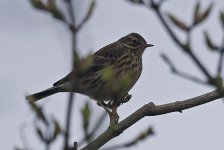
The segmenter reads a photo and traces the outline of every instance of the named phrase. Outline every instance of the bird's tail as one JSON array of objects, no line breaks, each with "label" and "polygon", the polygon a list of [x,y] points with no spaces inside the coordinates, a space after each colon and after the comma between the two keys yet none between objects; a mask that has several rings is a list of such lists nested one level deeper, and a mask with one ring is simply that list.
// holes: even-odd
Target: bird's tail
[{"label": "bird's tail", "polygon": [[52,87],[43,91],[30,95],[26,96],[26,99],[29,101],[35,102],[49,96],[57,93],[61,91],[60,88],[61,87],[59,87],[55,86],[57,87]]}]

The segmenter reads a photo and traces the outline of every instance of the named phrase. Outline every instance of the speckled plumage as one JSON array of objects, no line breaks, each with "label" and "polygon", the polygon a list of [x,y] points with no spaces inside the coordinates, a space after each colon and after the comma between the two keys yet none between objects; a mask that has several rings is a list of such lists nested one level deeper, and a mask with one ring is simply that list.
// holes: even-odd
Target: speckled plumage
[{"label": "speckled plumage", "polygon": [[[145,39],[137,33],[131,33],[115,42],[108,45],[102,48],[96,52],[92,55],[92,62],[90,66],[82,73],[75,77],[74,82],[75,86],[73,92],[80,93],[88,96],[98,101],[105,101],[109,100],[122,99],[128,94],[129,90],[133,87],[140,76],[142,71],[142,55],[146,47],[150,47],[151,45],[146,43]],[[27,99],[31,99],[35,101],[59,92],[67,92],[71,91],[71,79],[74,73],[73,71],[65,77],[57,82],[53,84],[53,87],[41,92],[28,96],[27,95]],[[108,80],[108,73],[110,78]]]}]

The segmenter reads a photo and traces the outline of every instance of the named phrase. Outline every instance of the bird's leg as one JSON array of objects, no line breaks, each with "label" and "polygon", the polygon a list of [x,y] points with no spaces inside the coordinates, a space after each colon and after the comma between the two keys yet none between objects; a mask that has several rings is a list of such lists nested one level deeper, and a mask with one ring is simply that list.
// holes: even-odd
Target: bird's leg
[{"label": "bird's leg", "polygon": [[103,102],[97,102],[97,105],[106,107],[110,109],[112,109],[113,105],[114,107],[114,102],[115,101],[111,100],[107,103]]},{"label": "bird's leg", "polygon": [[109,113],[110,117],[110,126],[112,126],[114,124],[118,123],[119,119],[119,116],[117,112],[117,108],[123,103],[125,103],[129,101],[131,99],[132,95],[129,95],[127,92],[127,95],[123,98],[119,100],[113,100],[109,101],[108,105],[107,106],[107,107],[112,109],[112,111],[113,112]]},{"label": "bird's leg", "polygon": [[97,104],[105,109],[106,112],[110,115],[112,112],[109,110],[108,110],[107,106],[108,105],[103,102],[99,102],[98,100]]},{"label": "bird's leg", "polygon": [[97,102],[97,106],[98,105],[102,107],[105,106],[103,107],[108,107],[108,104],[107,104],[103,102]]},{"label": "bird's leg", "polygon": [[119,115],[117,113],[117,107],[119,106],[114,105],[113,107],[112,105],[112,109],[111,107],[112,111],[109,110],[107,106],[108,105],[103,102],[97,102],[97,104],[104,108],[107,113],[109,114],[110,118],[110,126],[112,126],[118,122],[119,120]]},{"label": "bird's leg", "polygon": [[119,119],[119,114],[118,116],[117,110],[118,106],[114,106],[112,109],[112,116],[110,117],[114,117],[111,119],[114,119],[115,123],[118,123]]},{"label": "bird's leg", "polygon": [[107,105],[108,108],[112,109],[114,105],[115,106],[118,106],[118,102],[114,100],[110,100]]},{"label": "bird's leg", "polygon": [[116,94],[113,99],[109,101],[108,106],[109,104],[109,106],[112,110],[110,117],[110,126],[112,126],[118,123],[119,119],[119,116],[117,112],[117,109],[120,105],[121,104],[119,98],[116,97]]},{"label": "bird's leg", "polygon": [[[116,124],[119,120],[119,115],[117,113],[117,108],[122,104],[127,102],[131,99],[132,95],[129,95],[127,92],[126,96],[120,99],[119,100],[115,99],[109,101],[108,104],[106,104],[103,102],[99,102],[97,103],[101,105],[99,106],[101,106],[106,110],[110,117],[110,121],[111,123],[109,124],[113,125],[111,124]],[[113,110],[111,111],[109,111],[108,108],[111,109]]]}]

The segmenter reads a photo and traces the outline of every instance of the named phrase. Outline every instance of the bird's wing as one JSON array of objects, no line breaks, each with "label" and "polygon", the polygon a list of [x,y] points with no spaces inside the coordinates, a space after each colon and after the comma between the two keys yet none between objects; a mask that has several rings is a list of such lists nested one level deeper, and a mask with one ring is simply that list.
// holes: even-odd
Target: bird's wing
[{"label": "bird's wing", "polygon": [[[109,45],[102,48],[95,53],[93,55],[93,60],[92,65],[90,65],[88,69],[79,75],[80,76],[84,76],[88,74],[92,74],[92,73],[97,71],[103,68],[104,66],[113,64],[119,56],[120,57],[125,51],[125,49],[121,47],[115,45],[117,44],[113,43]],[[60,80],[53,84],[53,86],[56,86],[66,82],[70,81],[72,76],[73,76],[74,72],[75,71],[72,71],[66,76]]]},{"label": "bird's wing", "polygon": [[[115,42],[115,43],[110,44],[102,48],[93,54],[94,60],[94,62],[96,58],[96,60],[98,59],[102,59],[100,63],[109,63],[109,62],[114,60],[114,58],[116,59],[121,56],[125,52],[126,48],[125,48],[121,45],[120,44]],[[105,59],[105,61],[102,60]],[[96,63],[98,63],[97,61]]]},{"label": "bird's wing", "polygon": [[53,84],[53,86],[57,86],[63,83],[67,82],[71,80],[71,76],[73,75],[73,71],[71,72],[66,76]]}]

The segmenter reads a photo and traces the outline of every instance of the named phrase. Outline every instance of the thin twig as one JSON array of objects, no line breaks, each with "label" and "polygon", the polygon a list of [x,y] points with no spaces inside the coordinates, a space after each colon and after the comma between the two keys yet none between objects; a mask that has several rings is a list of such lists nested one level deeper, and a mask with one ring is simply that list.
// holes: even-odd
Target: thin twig
[{"label": "thin twig", "polygon": [[[69,99],[67,107],[66,122],[66,126],[64,136],[64,149],[67,150],[69,149],[69,144],[70,130],[71,118],[73,106],[74,100],[74,94],[71,90],[69,97]],[[72,23],[72,26],[75,27],[75,21],[73,5],[71,0],[65,0],[69,16],[70,16],[70,19]],[[72,65],[73,71],[74,69],[74,57],[76,53],[76,33],[74,32],[72,32],[72,44],[73,58]],[[73,84],[74,82],[74,75],[73,75],[70,82],[71,82],[71,85],[75,85]],[[72,88],[73,90],[73,87]]]},{"label": "thin twig", "polygon": [[26,134],[25,135],[25,130],[27,126],[27,123],[24,123],[20,125],[19,130],[20,134],[20,138],[22,142],[24,148],[22,149],[27,150],[31,150],[31,149],[27,141]]},{"label": "thin twig", "polygon": [[175,102],[161,105],[154,105],[151,101],[151,103],[146,104],[133,113],[122,121],[114,126],[114,128],[109,128],[97,138],[87,145],[80,150],[93,150],[98,149],[101,147],[110,140],[117,136],[118,136],[125,130],[143,118],[147,116],[154,116],[161,115],[174,112],[182,112],[182,110],[184,110],[201,105],[218,99],[224,96],[224,92],[220,92],[220,90],[216,90],[196,97],[185,100]]},{"label": "thin twig", "polygon": [[91,16],[95,7],[96,0],[95,2],[95,0],[91,0],[93,1],[91,2],[88,10],[85,16],[80,23],[75,26],[72,24],[67,23],[68,26],[74,34],[75,34],[81,30],[83,26],[84,26]]},{"label": "thin twig", "polygon": [[192,46],[191,45],[191,35],[192,27],[189,27],[189,31],[188,29],[187,33],[186,37],[187,35],[186,40],[186,45]]},{"label": "thin twig", "polygon": [[217,70],[217,75],[219,75],[220,76],[222,72],[224,60],[224,38],[223,36],[223,40],[222,47],[220,49],[220,56],[219,54],[220,57],[219,58]]},{"label": "thin twig", "polygon": [[50,150],[50,142],[46,141],[45,144],[45,150]]},{"label": "thin twig", "polygon": [[201,80],[197,78],[186,73],[182,72],[178,70],[175,71],[177,72],[172,72],[175,74],[181,77],[191,81],[194,82],[201,84],[208,85],[210,85],[208,83]]},{"label": "thin twig", "polygon": [[107,114],[106,112],[103,112],[101,116],[95,125],[90,133],[89,132],[89,137],[92,138],[93,136],[100,127],[101,126],[104,119],[106,118]]},{"label": "thin twig", "polygon": [[45,150],[50,150],[50,143],[51,145],[50,136],[50,125],[46,126],[46,134],[45,132],[46,138],[44,142],[45,144]]},{"label": "thin twig", "polygon": [[[89,9],[87,14],[85,18],[83,20],[79,25],[76,25],[75,19],[75,15],[73,5],[71,0],[65,0],[68,12],[71,22],[71,24],[67,23],[72,34],[72,42],[73,58],[72,65],[73,70],[73,74],[71,80],[72,90],[70,91],[74,91],[75,86],[74,82],[76,73],[74,73],[75,67],[75,62],[78,62],[75,60],[79,58],[78,52],[77,54],[76,39],[76,35],[77,33],[83,26],[88,20],[92,13],[95,3],[95,1],[92,2],[91,5],[90,9]],[[66,121],[66,126],[64,142],[65,143],[64,148],[67,149],[69,148],[68,141],[69,143],[70,124],[71,120],[72,109],[74,101],[74,96],[73,92],[70,92],[69,100],[68,105]],[[75,147],[72,148],[76,149]]]},{"label": "thin twig", "polygon": [[200,84],[203,84],[208,85],[208,83],[204,81],[201,81],[203,80],[197,78],[193,76],[183,72],[177,69],[172,61],[163,53],[161,55],[162,58],[165,62],[170,68],[173,74],[174,73],[176,75],[177,75],[183,78],[191,81],[196,82]]},{"label": "thin twig", "polygon": [[88,133],[86,137],[85,137],[78,143],[78,147],[81,146],[84,142],[88,142],[87,141],[92,139],[93,137],[94,139],[94,134],[95,134],[97,130],[98,132],[98,130],[101,126],[104,119],[106,118],[107,114],[106,112],[103,112],[101,116],[99,118],[95,125],[90,133]]},{"label": "thin twig", "polygon": [[224,61],[224,48],[223,48],[220,53],[219,62],[218,64],[217,75],[221,75],[222,70]]},{"label": "thin twig", "polygon": [[153,9],[160,20],[171,37],[176,44],[180,47],[181,47],[182,50],[188,54],[193,61],[204,74],[208,79],[209,83],[213,84],[214,82],[214,80],[210,74],[207,70],[202,64],[196,56],[192,51],[190,47],[188,46],[190,45],[185,45],[181,43],[177,37],[167,23],[163,17],[160,11],[160,8],[162,3],[157,4],[153,1],[155,0],[151,0],[151,8],[153,8]]},{"label": "thin twig", "polygon": [[136,144],[141,141],[142,141],[147,138],[154,135],[154,132],[152,127],[150,126],[149,128],[142,132],[137,136],[135,138],[128,142],[122,143],[124,144],[114,145],[110,147],[104,148],[101,150],[113,150],[117,149],[126,148],[130,147]]}]

